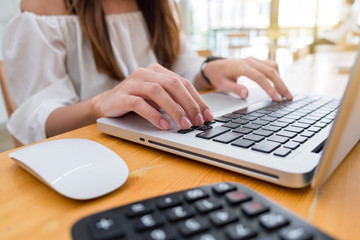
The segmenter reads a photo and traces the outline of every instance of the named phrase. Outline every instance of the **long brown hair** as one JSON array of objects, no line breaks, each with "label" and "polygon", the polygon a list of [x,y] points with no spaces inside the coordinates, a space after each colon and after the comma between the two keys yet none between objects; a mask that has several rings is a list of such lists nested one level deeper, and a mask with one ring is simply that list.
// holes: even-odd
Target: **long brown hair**
[{"label": "long brown hair", "polygon": [[[137,0],[138,5],[143,14],[144,18],[146,22],[150,37],[150,48],[153,49],[159,63],[167,68],[171,68],[180,51],[180,24],[174,16],[174,10],[171,4],[175,4],[174,0]],[[104,12],[102,5],[102,1],[98,0],[74,0],[72,5],[69,4],[69,0],[65,0],[69,10],[78,15],[82,29],[90,41],[96,65],[98,72],[104,73],[116,80],[123,80],[125,77],[117,64],[110,40]]]}]

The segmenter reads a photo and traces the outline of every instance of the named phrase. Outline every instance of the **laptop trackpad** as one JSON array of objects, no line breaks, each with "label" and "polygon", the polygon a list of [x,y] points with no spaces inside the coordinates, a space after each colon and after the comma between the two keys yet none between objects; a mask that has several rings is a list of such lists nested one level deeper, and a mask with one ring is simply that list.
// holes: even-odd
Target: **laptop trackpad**
[{"label": "laptop trackpad", "polygon": [[246,107],[251,104],[256,102],[268,100],[269,98],[264,91],[256,89],[249,89],[249,95],[247,99],[245,100],[243,99],[239,96],[235,94],[230,93],[218,92],[201,95],[202,97],[206,102],[210,108],[214,113],[220,111],[222,111],[226,109],[231,109],[235,107],[235,105],[237,109],[243,108],[241,107]]}]

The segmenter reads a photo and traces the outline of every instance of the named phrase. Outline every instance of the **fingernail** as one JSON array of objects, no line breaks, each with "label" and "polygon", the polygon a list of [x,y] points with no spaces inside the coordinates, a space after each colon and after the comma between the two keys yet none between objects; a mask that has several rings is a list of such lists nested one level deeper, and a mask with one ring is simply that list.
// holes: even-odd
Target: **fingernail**
[{"label": "fingernail", "polygon": [[183,116],[182,115],[180,122],[181,128],[184,129],[188,129],[192,126],[190,121],[187,117]]},{"label": "fingernail", "polygon": [[286,97],[287,100],[292,100],[293,98],[292,94],[289,92],[287,92],[285,97]]},{"label": "fingernail", "polygon": [[248,93],[246,89],[244,88],[243,87],[240,91],[240,94],[241,98],[245,99],[246,98],[247,98]]},{"label": "fingernail", "polygon": [[160,125],[162,129],[166,130],[170,128],[170,123],[165,119],[161,119],[160,121]]},{"label": "fingernail", "polygon": [[200,126],[204,124],[204,120],[201,114],[199,113],[195,116],[194,121],[194,122],[196,126]]},{"label": "fingernail", "polygon": [[274,96],[274,100],[277,101],[282,101],[282,98],[280,94],[278,93],[277,92]]},{"label": "fingernail", "polygon": [[214,117],[213,114],[210,109],[206,109],[203,114],[204,117],[206,121],[210,122],[211,121],[212,121]]}]

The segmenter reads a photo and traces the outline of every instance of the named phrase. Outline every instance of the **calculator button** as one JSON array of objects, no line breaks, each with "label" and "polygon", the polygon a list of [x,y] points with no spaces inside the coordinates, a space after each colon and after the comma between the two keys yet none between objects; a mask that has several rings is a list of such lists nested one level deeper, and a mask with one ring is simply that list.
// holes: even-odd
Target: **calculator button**
[{"label": "calculator button", "polygon": [[184,206],[178,206],[180,207],[176,207],[169,210],[167,214],[169,220],[172,221],[176,221],[187,218],[194,216],[195,212],[192,208]]},{"label": "calculator button", "polygon": [[203,219],[197,218],[199,219],[192,218],[191,219],[185,220],[186,221],[180,223],[179,226],[179,230],[182,235],[188,237],[204,231],[208,229],[208,225],[206,221]]},{"label": "calculator button", "polygon": [[137,204],[130,205],[127,211],[127,216],[132,217],[138,216],[149,213],[153,211],[153,209],[148,206],[147,206],[142,203],[135,203]]},{"label": "calculator button", "polygon": [[108,213],[110,214],[104,214],[96,215],[90,218],[89,225],[90,223],[90,228],[93,238],[98,240],[103,239],[107,239],[118,238],[124,236],[124,232],[122,228],[120,223],[120,219],[119,215]]},{"label": "calculator button", "polygon": [[195,238],[195,240],[222,240],[225,238],[217,236],[215,234],[209,233],[203,233],[203,234]]},{"label": "calculator button", "polygon": [[196,202],[195,201],[195,206],[198,211],[202,213],[206,213],[220,208],[222,207],[220,203],[218,202],[213,201],[208,199],[202,199],[204,200],[200,200]]},{"label": "calculator button", "polygon": [[256,236],[257,234],[255,231],[239,223],[237,223],[237,224],[229,226],[225,229],[225,232],[231,240],[237,240],[248,239]]},{"label": "calculator button", "polygon": [[258,202],[247,202],[249,203],[244,203],[241,207],[244,213],[249,216],[253,216],[258,215],[262,213],[267,212],[269,210],[268,207],[264,206],[262,203]]},{"label": "calculator button", "polygon": [[162,228],[156,228],[150,232],[145,236],[145,240],[173,240],[176,238],[170,229]]},{"label": "calculator button", "polygon": [[281,239],[286,240],[308,240],[313,239],[312,234],[308,231],[305,229],[301,227],[293,227],[291,228],[287,228],[283,229],[280,231],[280,235]]},{"label": "calculator button", "polygon": [[225,195],[226,198],[230,203],[235,204],[236,204],[251,200],[251,196],[242,191],[238,191],[234,192],[230,192]]},{"label": "calculator button", "polygon": [[224,194],[224,193],[236,190],[236,186],[232,185],[228,183],[218,183],[220,184],[216,184],[213,188],[213,191],[218,194]]},{"label": "calculator button", "polygon": [[135,225],[136,230],[139,231],[143,231],[145,230],[154,228],[159,226],[163,224],[163,222],[159,215],[148,214],[143,216],[139,219],[138,219]]},{"label": "calculator button", "polygon": [[289,223],[288,219],[284,216],[280,214],[274,213],[267,213],[269,214],[264,214],[259,217],[259,220],[262,226],[269,230],[273,230],[284,226],[288,224]]},{"label": "calculator button", "polygon": [[158,200],[157,204],[158,208],[163,209],[175,206],[181,204],[181,198],[178,196],[167,196],[169,197],[162,198]]},{"label": "calculator button", "polygon": [[193,201],[201,199],[208,197],[208,194],[203,191],[202,189],[198,188],[197,189],[193,189],[185,192],[185,196],[186,200],[191,201]]},{"label": "calculator button", "polygon": [[239,219],[237,215],[233,212],[225,211],[226,210],[222,210],[218,211],[210,213],[209,217],[211,222],[215,225],[218,226],[222,226],[236,221]]}]

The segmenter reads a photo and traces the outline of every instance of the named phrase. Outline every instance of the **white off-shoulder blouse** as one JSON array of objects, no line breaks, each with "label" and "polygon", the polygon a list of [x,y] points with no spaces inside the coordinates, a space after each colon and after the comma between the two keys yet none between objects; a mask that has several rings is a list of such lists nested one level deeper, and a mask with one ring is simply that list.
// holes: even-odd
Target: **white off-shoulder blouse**
[{"label": "white off-shoulder blouse", "polygon": [[[7,125],[8,130],[23,144],[28,144],[46,138],[45,124],[49,114],[57,108],[75,103],[87,99],[112,88],[120,82],[111,79],[106,75],[97,72],[95,65],[90,43],[82,31],[77,16],[41,16],[26,12],[17,16],[9,22],[4,32],[3,49],[4,62],[10,91],[18,108],[11,116]],[[157,61],[155,54],[149,47],[149,36],[145,21],[141,12],[132,12],[123,14],[107,15],[106,19],[112,45],[117,63],[126,77],[139,67],[145,67]],[[171,70],[191,81],[193,81],[200,68],[203,59],[194,52],[186,41],[185,37],[181,35],[181,53]]]}]

